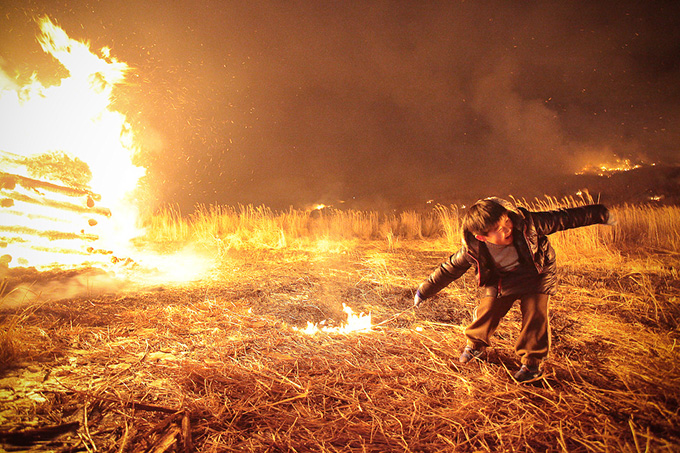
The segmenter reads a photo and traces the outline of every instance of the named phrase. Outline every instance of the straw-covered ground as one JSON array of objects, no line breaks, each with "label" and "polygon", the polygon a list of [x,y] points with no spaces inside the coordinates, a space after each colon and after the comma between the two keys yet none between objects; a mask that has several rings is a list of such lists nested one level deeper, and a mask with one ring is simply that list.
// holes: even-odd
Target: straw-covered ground
[{"label": "straw-covered ground", "polygon": [[[3,369],[0,381],[0,444],[6,451],[211,452],[241,451],[276,452],[500,451],[619,452],[680,451],[680,361],[677,256],[669,255],[601,262],[562,260],[560,292],[551,302],[553,352],[545,365],[546,377],[532,385],[518,385],[511,377],[519,365],[512,348],[519,328],[519,308],[513,308],[500,327],[487,360],[461,365],[456,361],[464,343],[462,332],[477,302],[473,276],[469,274],[415,311],[409,309],[415,288],[452,250],[415,240],[387,246],[377,240],[318,245],[314,250],[226,251],[219,267],[208,279],[184,285],[129,288],[112,293],[91,293],[67,299],[44,301],[0,312]],[[374,328],[369,332],[307,335],[294,329],[311,322],[344,321],[343,302],[357,312],[372,313]]]}]

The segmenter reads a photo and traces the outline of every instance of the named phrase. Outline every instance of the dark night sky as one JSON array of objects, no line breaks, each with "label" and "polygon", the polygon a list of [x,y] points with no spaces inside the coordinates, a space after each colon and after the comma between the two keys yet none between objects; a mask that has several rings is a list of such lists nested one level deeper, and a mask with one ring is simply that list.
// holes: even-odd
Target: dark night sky
[{"label": "dark night sky", "polygon": [[29,74],[37,69],[40,78],[53,74],[38,43],[35,18],[46,14],[76,40],[88,40],[94,50],[109,45],[114,56],[132,66],[127,85],[118,92],[117,104],[137,129],[143,149],[142,159],[149,170],[148,182],[160,202],[178,202],[188,212],[197,204],[265,204],[276,209],[322,202],[338,206],[338,200],[352,201],[357,208],[419,206],[429,199],[445,203],[471,200],[490,195],[534,196],[548,191],[567,174],[598,159],[628,158],[649,163],[678,163],[680,158],[680,1],[438,1],[156,1],[56,1],[17,1],[0,7],[0,63],[6,74]]}]

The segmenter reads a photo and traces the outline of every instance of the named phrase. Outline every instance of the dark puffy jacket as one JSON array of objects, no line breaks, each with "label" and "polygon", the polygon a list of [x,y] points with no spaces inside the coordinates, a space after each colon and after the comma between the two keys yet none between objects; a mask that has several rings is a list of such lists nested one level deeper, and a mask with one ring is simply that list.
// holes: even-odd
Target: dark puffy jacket
[{"label": "dark puffy jacket", "polygon": [[553,295],[557,286],[555,254],[547,235],[564,230],[607,222],[609,215],[607,208],[602,205],[593,205],[542,212],[533,212],[521,207],[516,207],[504,199],[492,199],[505,207],[513,224],[513,241],[518,253],[520,264],[519,270],[506,274],[499,273],[485,244],[477,239],[468,231],[463,232],[462,247],[438,267],[418,289],[423,300],[429,298],[460,277],[471,267],[475,268],[479,286],[484,288],[484,296],[501,296],[522,293],[541,293]]}]

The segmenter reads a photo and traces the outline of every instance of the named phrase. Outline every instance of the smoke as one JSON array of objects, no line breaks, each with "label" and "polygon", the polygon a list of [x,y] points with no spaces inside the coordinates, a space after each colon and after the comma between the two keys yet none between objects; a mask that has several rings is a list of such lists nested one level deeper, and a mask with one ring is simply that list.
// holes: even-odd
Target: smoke
[{"label": "smoke", "polygon": [[100,296],[114,294],[167,285],[182,284],[207,278],[217,267],[217,254],[208,248],[193,243],[189,243],[176,250],[163,253],[146,250],[139,250],[132,254],[135,259],[122,260],[118,265],[107,266],[108,271],[101,268],[56,269],[39,271],[32,267],[24,267],[8,268],[8,262],[0,263],[0,276],[3,282],[0,294],[0,309],[13,309],[29,305],[47,303],[51,301],[83,297],[96,298]]},{"label": "smoke", "polygon": [[[184,212],[191,212],[196,204],[266,204],[275,208],[356,200],[392,205],[506,194],[531,185],[539,175],[549,183],[577,170],[594,155],[655,162],[677,161],[680,114],[680,29],[673,19],[680,15],[679,2],[582,2],[414,2],[354,1],[323,3],[300,1],[204,2],[199,9],[185,2],[165,2],[150,8],[119,0],[82,8],[52,4],[43,10],[67,29],[94,41],[93,47],[111,46],[113,55],[131,66],[128,85],[123,88],[117,102],[154,145],[145,150],[150,182],[160,188],[159,201],[179,204]],[[34,31],[15,25],[8,39],[34,41]],[[0,21],[15,20],[26,12],[8,6]]]},{"label": "smoke", "polygon": [[0,302],[0,309],[14,309],[36,304],[47,303],[51,300],[57,300],[81,297],[96,297],[104,294],[118,292],[130,284],[110,273],[95,269],[67,270],[39,272],[32,268],[18,268],[3,271],[3,276],[6,283]]},{"label": "smoke", "polygon": [[516,76],[520,71],[519,63],[513,59],[502,59],[491,72],[480,79],[474,86],[472,105],[475,111],[488,126],[485,141],[490,149],[489,153],[495,160],[495,169],[498,173],[509,165],[517,171],[512,174],[519,179],[538,171],[554,173],[564,165],[564,157],[558,159],[546,158],[550,156],[567,156],[569,152],[569,144],[564,135],[558,114],[546,106],[546,100],[523,98],[516,90]]}]

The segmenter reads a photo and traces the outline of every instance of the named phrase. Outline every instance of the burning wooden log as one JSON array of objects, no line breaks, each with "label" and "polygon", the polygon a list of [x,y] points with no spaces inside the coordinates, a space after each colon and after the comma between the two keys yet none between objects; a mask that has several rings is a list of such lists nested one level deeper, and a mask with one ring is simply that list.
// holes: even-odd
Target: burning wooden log
[{"label": "burning wooden log", "polygon": [[8,199],[25,203],[40,205],[61,210],[66,210],[81,213],[91,213],[108,217],[111,215],[110,209],[104,208],[92,208],[71,203],[60,201],[52,200],[42,195],[40,199],[15,192],[12,192],[6,195]]},{"label": "burning wooden log", "polygon": [[[52,265],[92,265],[94,260],[82,260],[87,251],[82,239],[89,242],[94,235],[98,238],[97,248],[124,249],[132,237],[140,233],[136,225],[138,211],[128,203],[128,197],[135,189],[145,170],[132,161],[138,150],[133,132],[124,115],[112,107],[114,87],[124,81],[128,66],[110,55],[109,48],[104,48],[98,53],[92,52],[87,43],[73,40],[46,16],[37,21],[40,28],[38,42],[43,50],[64,68],[65,77],[47,87],[33,76],[24,86],[3,86],[0,90],[0,111],[4,113],[5,127],[0,137],[0,237],[1,253],[14,256],[13,264],[37,266]],[[44,251],[68,250],[80,248],[80,256],[50,255]],[[15,232],[11,227],[29,228]],[[117,217],[111,220],[113,210]]]},{"label": "burning wooden log", "polygon": [[[4,172],[0,172],[0,188],[5,189],[14,190],[17,185],[21,186],[29,190],[37,191],[41,189],[73,197],[87,196],[87,207],[94,207],[94,201],[101,201],[101,196],[83,187],[70,187],[23,176]],[[0,150],[0,154],[4,154]]]},{"label": "burning wooden log", "polygon": [[111,217],[111,209],[95,205],[101,201],[101,196],[90,189],[88,185],[91,175],[85,163],[64,153],[48,153],[29,158],[0,151],[0,160],[6,168],[11,167],[11,172],[6,171],[0,172],[0,207],[2,214],[0,225],[0,247],[11,250],[7,255],[10,263],[15,254],[23,262],[26,256],[34,257],[38,254],[54,254],[85,255],[96,249],[89,245],[64,245],[65,241],[69,243],[74,241],[92,243],[101,237],[95,232],[100,221]]},{"label": "burning wooden log", "polygon": [[22,156],[4,151],[0,151],[0,161],[5,168],[23,168],[26,174],[38,178],[38,182],[44,184],[41,180],[47,180],[58,181],[70,187],[83,187],[88,185],[92,178],[92,174],[87,164],[76,157],[72,157],[68,154],[60,151],[47,152],[30,156]]},{"label": "burning wooden log", "polygon": [[72,422],[36,428],[28,428],[20,430],[4,430],[0,431],[0,442],[15,446],[33,446],[41,442],[53,439],[66,433],[76,431],[80,426],[79,422]]}]

